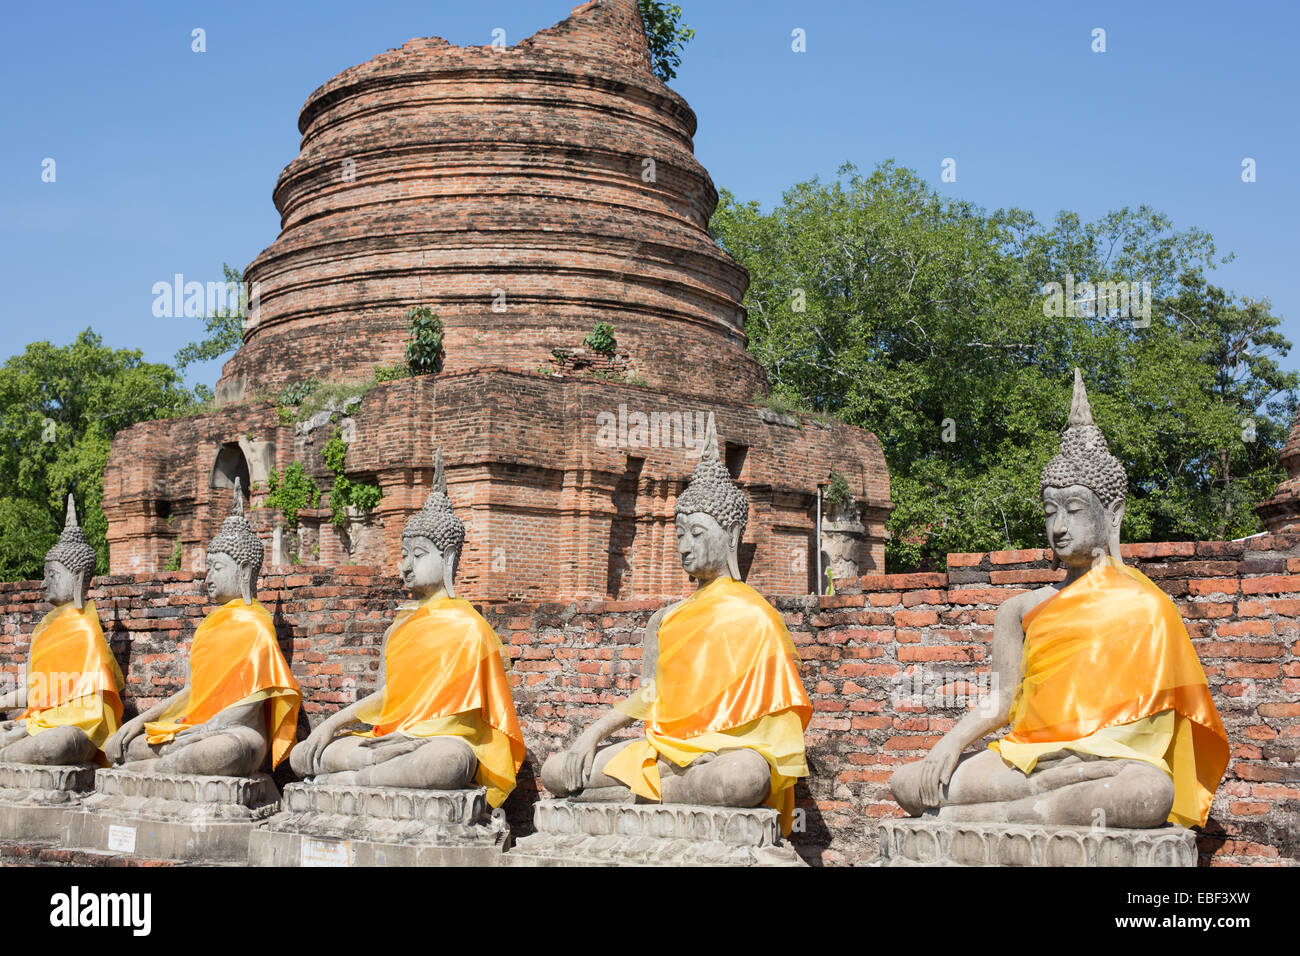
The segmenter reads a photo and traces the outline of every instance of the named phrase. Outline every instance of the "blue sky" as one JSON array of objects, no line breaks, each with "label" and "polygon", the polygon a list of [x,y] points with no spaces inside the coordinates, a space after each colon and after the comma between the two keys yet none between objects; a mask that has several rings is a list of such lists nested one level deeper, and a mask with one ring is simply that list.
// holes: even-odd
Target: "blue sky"
[{"label": "blue sky", "polygon": [[[1300,4],[1182,2],[1104,3],[712,2],[681,0],[685,21],[697,29],[674,85],[700,116],[695,150],[717,185],[770,208],[790,185],[853,162],[866,171],[887,158],[917,170],[943,191],[990,208],[1019,205],[1047,220],[1062,208],[1093,218],[1112,208],[1146,203],[1171,215],[1177,228],[1206,228],[1236,260],[1216,270],[1211,280],[1240,294],[1270,298],[1289,338],[1300,343],[1300,270],[1296,265],[1300,196],[1292,170],[1300,163],[1299,78],[1293,46],[1300,29]],[[417,36],[439,35],[459,44],[487,44],[499,26],[512,44],[568,15],[566,1],[373,2],[185,3],[9,5],[0,45],[0,74],[7,94],[0,103],[0,268],[6,295],[0,360],[38,338],[65,344],[89,324],[113,346],[142,348],[149,359],[167,361],[201,330],[195,319],[153,317],[151,286],[180,272],[189,280],[219,280],[223,260],[242,267],[276,237],[279,221],[270,196],[277,174],[298,152],[297,114],[309,92],[339,71]],[[220,363],[194,368],[189,380],[214,383]],[[944,157],[957,159],[957,182],[939,182]],[[1256,160],[1257,182],[1241,182],[1242,158]],[[191,52],[191,30],[206,30],[206,53]],[[1091,52],[1091,32],[1105,28],[1107,52]],[[807,52],[791,51],[791,31],[806,31]],[[42,161],[55,159],[56,182],[41,182]],[[1300,347],[1283,364],[1300,369]]]}]

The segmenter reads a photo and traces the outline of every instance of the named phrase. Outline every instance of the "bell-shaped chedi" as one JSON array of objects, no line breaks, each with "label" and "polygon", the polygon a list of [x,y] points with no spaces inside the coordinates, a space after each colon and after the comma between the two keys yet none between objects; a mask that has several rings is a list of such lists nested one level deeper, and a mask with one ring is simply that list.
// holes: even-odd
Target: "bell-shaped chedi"
[{"label": "bell-shaped chedi", "polygon": [[[717,456],[750,499],[752,513],[738,554],[744,579],[768,595],[808,593],[816,588],[817,489],[838,472],[853,492],[858,574],[882,571],[889,478],[876,436],[860,429],[775,413],[753,403],[768,388],[762,369],[746,350],[742,301],[749,277],[706,233],[718,193],[692,152],[696,118],[682,98],[653,76],[637,0],[603,0],[578,7],[566,20],[511,47],[456,47],[439,38],[414,40],[336,76],[311,94],[301,113],[302,149],[275,184],[283,231],[245,273],[253,297],[242,347],[224,368],[214,413],[178,421],[143,423],[117,435],[104,478],[112,570],[158,571],[179,554],[183,570],[202,562],[203,544],[219,526],[236,480],[251,491],[249,517],[271,548],[271,563],[396,565],[404,527],[432,489],[435,448],[443,449],[446,484],[469,531],[455,586],[471,600],[671,597],[691,590],[675,550],[674,504],[700,457],[710,412],[726,441]],[[355,409],[303,423],[264,397],[305,379],[350,383],[403,360],[412,307],[430,308],[444,323],[442,367],[435,373],[371,386]],[[336,427],[345,435],[347,479],[378,484],[383,498],[371,511],[331,517],[334,479],[321,452]],[[267,495],[268,482],[297,462],[323,494],[316,506],[301,501],[295,524]],[[583,347],[597,322],[613,327],[612,355]]]},{"label": "bell-shaped chedi", "polygon": [[439,38],[417,39],[341,73],[312,93],[300,114],[301,152],[281,173],[273,197],[282,217],[282,234],[247,269],[246,280],[257,295],[242,348],[226,366],[217,392],[220,400],[310,377],[334,377],[400,361],[408,335],[403,315],[413,306],[429,306],[445,324],[445,372],[490,366],[530,372],[553,360],[553,349],[578,346],[597,321],[614,325],[626,375],[697,394],[730,393],[749,399],[762,387],[762,372],[746,351],[741,303],[748,276],[706,233],[718,193],[692,151],[697,118],[683,99],[653,75],[636,2],[605,0],[578,7],[567,20],[512,47],[456,47]]},{"label": "bell-shaped chedi", "polygon": [[1291,432],[1279,455],[1279,460],[1286,473],[1286,477],[1280,484],[1273,496],[1258,505],[1256,511],[1269,531],[1274,533],[1291,532],[1300,532],[1300,412],[1298,412]]}]

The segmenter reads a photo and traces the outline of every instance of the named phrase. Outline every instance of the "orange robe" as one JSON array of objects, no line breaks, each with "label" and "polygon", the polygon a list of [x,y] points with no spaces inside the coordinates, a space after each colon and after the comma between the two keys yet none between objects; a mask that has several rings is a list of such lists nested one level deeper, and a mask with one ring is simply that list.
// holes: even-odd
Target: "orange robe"
[{"label": "orange robe", "polygon": [[502,645],[493,629],[466,600],[439,596],[403,611],[391,626],[385,645],[385,682],[379,698],[359,708],[357,718],[373,728],[362,736],[380,737],[396,732],[408,737],[458,736],[471,748],[478,762],[476,781],[487,789],[487,803],[497,808],[515,787],[517,773],[524,760],[525,748],[505,667]]},{"label": "orange robe", "polygon": [[767,804],[780,812],[783,831],[788,834],[793,820],[794,782],[808,774],[803,739],[813,709],[798,672],[798,655],[780,614],[750,586],[724,575],[701,588],[663,618],[659,626],[655,700],[649,702],[635,696],[617,706],[622,712],[645,721],[645,738],[626,746],[605,765],[604,773],[627,784],[637,794],[651,800],[662,799],[658,760],[661,756],[683,767],[705,754],[747,747],[766,758],[772,774]]},{"label": "orange robe", "polygon": [[278,646],[271,614],[258,601],[246,606],[241,599],[234,599],[206,616],[195,632],[190,650],[188,692],[181,694],[157,720],[144,724],[148,743],[159,744],[174,740],[183,729],[203,724],[234,705],[259,700],[264,701],[267,733],[270,745],[272,768],[280,764],[294,744],[301,697],[300,688]]},{"label": "orange robe", "polygon": [[120,725],[123,710],[121,695],[124,684],[120,669],[104,638],[93,601],[87,603],[81,611],[73,605],[58,607],[45,616],[33,632],[27,676],[28,706],[19,719],[25,719],[27,733],[33,736],[58,726],[78,726],[100,750]]},{"label": "orange robe", "polygon": [[[1169,821],[1183,825],[1204,825],[1229,757],[1229,746],[1203,670],[1178,611],[1167,595],[1138,571],[1110,558],[1025,615],[1021,682],[1011,708],[1011,733],[989,745],[1028,774],[1043,754],[1063,749],[1144,760],[1169,771],[1176,790]],[[1147,753],[1153,740],[1164,753]]]}]

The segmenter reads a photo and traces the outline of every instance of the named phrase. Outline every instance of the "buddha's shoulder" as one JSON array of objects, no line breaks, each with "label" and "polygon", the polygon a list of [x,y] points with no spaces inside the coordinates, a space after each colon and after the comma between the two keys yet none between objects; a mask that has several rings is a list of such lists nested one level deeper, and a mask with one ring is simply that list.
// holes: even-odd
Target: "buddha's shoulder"
[{"label": "buddha's shoulder", "polygon": [[719,599],[724,601],[727,612],[739,618],[750,620],[756,623],[763,621],[778,623],[782,620],[779,611],[759,592],[745,582],[735,582],[733,588],[724,596]]},{"label": "buddha's shoulder", "polygon": [[468,630],[483,636],[495,635],[495,631],[487,620],[472,604],[462,599],[455,599],[438,610],[437,615],[444,616],[443,620],[454,621],[463,626]]},{"label": "buddha's shoulder", "polygon": [[999,619],[1011,619],[1019,622],[1032,610],[1059,594],[1059,589],[1051,584],[1039,588],[1018,593],[1002,602],[995,613],[995,617]]}]

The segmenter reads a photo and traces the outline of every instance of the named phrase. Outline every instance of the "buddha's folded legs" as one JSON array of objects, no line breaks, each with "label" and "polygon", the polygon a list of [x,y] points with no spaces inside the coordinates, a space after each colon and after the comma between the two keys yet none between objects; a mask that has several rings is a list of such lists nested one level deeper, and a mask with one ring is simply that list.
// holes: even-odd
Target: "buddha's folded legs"
[{"label": "buddha's folded legs", "polygon": [[150,745],[144,735],[137,736],[129,746],[122,769],[137,772],[151,772],[222,776],[248,776],[257,772],[266,756],[268,745],[263,734],[256,729],[240,726],[233,726],[215,733],[196,735],[190,741],[182,734],[169,743]]},{"label": "buddha's folded legs", "polygon": [[[1167,773],[1150,764],[1134,760],[1092,757],[1063,751],[1043,758],[1030,774],[1025,774],[992,751],[986,750],[963,756],[943,793],[938,813],[940,819],[1052,825],[1103,826],[1125,828],[1147,828],[1161,825],[1168,816],[1174,797],[1174,787]],[[926,811],[919,798],[921,762],[905,765],[891,778],[890,785],[897,801],[912,816]]]},{"label": "buddha's folded legs", "polygon": [[401,787],[421,789],[460,789],[471,785],[477,771],[477,761],[471,748],[461,739],[453,737],[407,738],[393,733],[381,738],[341,737],[328,746],[321,757],[325,772],[315,776],[316,783]]},{"label": "buddha's folded legs", "polygon": [[0,750],[0,760],[7,763],[42,765],[66,765],[90,762],[95,758],[96,748],[88,735],[77,726],[60,726],[48,729],[34,736],[24,736]]},{"label": "buddha's folded legs", "polygon": [[714,806],[751,807],[759,805],[767,798],[771,783],[771,771],[766,759],[754,750],[744,748],[701,756],[683,768],[661,758],[659,762],[662,802],[666,804],[690,804]]}]

